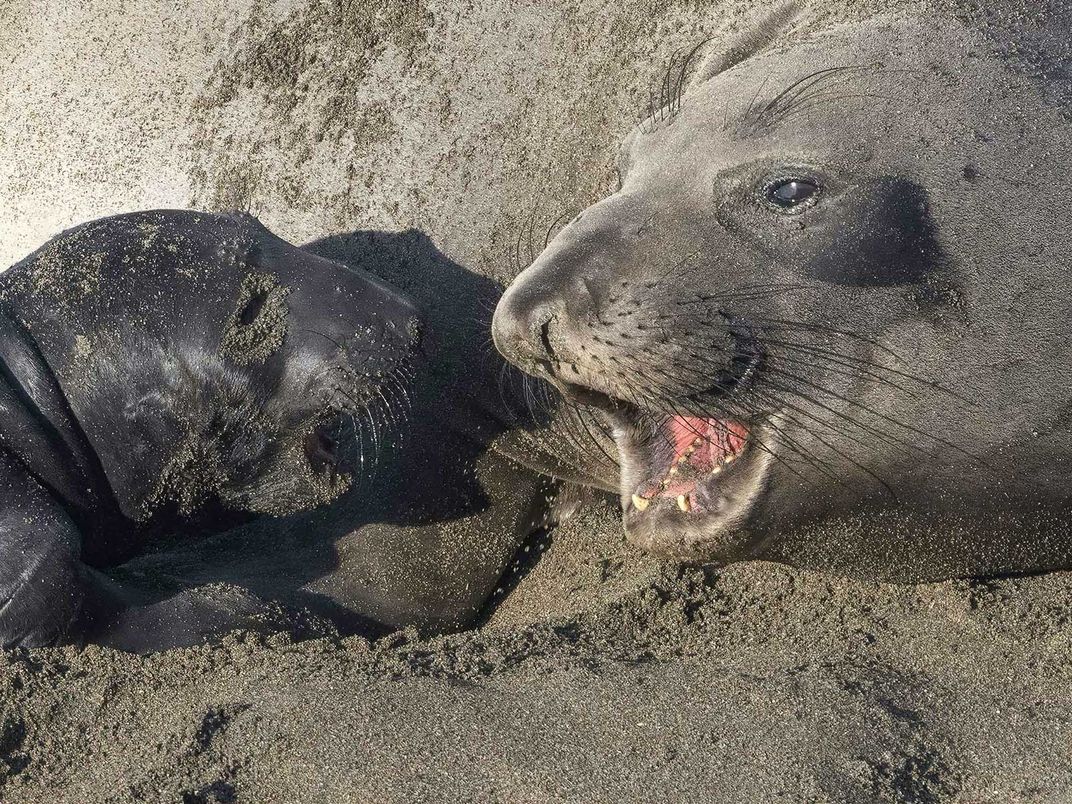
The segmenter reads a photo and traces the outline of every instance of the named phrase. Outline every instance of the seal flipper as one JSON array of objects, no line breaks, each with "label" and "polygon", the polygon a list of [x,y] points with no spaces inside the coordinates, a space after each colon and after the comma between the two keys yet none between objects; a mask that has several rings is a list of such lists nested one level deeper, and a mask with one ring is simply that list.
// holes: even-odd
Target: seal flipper
[{"label": "seal flipper", "polygon": [[54,645],[71,637],[86,594],[85,569],[79,558],[80,536],[77,527],[60,505],[10,456],[0,453],[0,647]]},{"label": "seal flipper", "polygon": [[91,641],[127,651],[146,652],[199,643],[208,637],[237,629],[267,630],[271,624],[258,617],[266,607],[263,601],[238,589],[190,589],[165,600],[151,603],[135,588],[117,584],[81,561],[82,541],[79,529],[62,505],[13,457],[0,451],[0,647],[39,647]]},{"label": "seal flipper", "polygon": [[87,442],[50,367],[32,336],[8,310],[0,308],[0,441],[8,453],[14,455],[28,471],[65,502],[76,518],[91,512],[97,520],[114,514],[116,507],[102,470]]}]

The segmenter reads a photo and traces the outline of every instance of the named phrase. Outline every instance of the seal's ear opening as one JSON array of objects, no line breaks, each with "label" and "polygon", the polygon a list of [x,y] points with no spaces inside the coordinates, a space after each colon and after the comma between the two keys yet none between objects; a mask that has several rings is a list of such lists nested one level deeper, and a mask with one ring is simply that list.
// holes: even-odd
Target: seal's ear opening
[{"label": "seal's ear opening", "polygon": [[789,29],[802,12],[803,8],[799,0],[789,0],[776,4],[773,9],[755,17],[752,21],[745,23],[737,34],[713,46],[692,78],[688,87],[690,91],[719,74],[728,70],[770,46],[780,36]]}]

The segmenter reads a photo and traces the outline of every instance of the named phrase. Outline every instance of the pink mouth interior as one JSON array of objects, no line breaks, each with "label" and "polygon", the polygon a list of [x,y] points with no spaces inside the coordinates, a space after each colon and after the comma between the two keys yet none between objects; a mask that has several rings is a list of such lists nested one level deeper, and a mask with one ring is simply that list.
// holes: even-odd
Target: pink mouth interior
[{"label": "pink mouth interior", "polygon": [[740,454],[747,440],[749,430],[745,425],[730,420],[687,416],[672,416],[662,424],[656,438],[666,442],[656,444],[657,454],[670,453],[669,461],[657,461],[653,471],[655,475],[641,486],[637,493],[645,498],[688,496],[696,490],[696,486],[720,473]]}]

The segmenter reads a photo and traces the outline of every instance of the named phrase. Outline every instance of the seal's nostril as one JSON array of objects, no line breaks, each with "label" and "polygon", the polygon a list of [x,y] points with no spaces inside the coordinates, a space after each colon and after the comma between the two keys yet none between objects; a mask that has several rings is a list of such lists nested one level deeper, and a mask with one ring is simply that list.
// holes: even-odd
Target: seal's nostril
[{"label": "seal's nostril", "polygon": [[554,319],[552,315],[540,326],[540,337],[541,343],[547,356],[553,360],[557,360],[556,354],[550,338],[550,328],[551,324]]}]

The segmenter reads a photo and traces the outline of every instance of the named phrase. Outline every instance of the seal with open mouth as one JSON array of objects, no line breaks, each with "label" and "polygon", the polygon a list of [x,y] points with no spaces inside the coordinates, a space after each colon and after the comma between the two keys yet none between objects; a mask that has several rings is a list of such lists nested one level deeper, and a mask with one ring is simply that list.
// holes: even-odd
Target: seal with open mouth
[{"label": "seal with open mouth", "polygon": [[170,534],[203,535],[223,530],[252,513],[283,515],[336,499],[365,471],[374,443],[388,438],[385,418],[372,413],[407,383],[421,323],[413,303],[372,276],[290,246],[248,215],[212,215],[181,211],[152,211],[103,219],[68,230],[10,269],[0,283],[0,644],[34,646],[89,638],[142,650],[188,642],[237,622],[243,613],[242,601],[204,598],[148,604],[102,574]]},{"label": "seal with open mouth", "polygon": [[1069,11],[1052,3],[1035,18],[1011,1],[980,17],[968,11],[885,14],[837,25],[800,4],[783,5],[712,52],[685,89],[690,56],[668,70],[661,107],[629,135],[621,149],[618,191],[579,214],[507,290],[494,316],[494,341],[508,359],[557,385],[568,398],[603,412],[614,441],[604,445],[594,429],[593,448],[617,450],[621,474],[591,481],[618,489],[628,538],[641,547],[677,558],[720,561],[760,557],[875,578],[909,580],[1038,570],[1072,564],[1067,477],[1072,464],[1069,406],[1072,371],[1072,302],[1067,271],[1072,185],[1067,84]]}]

